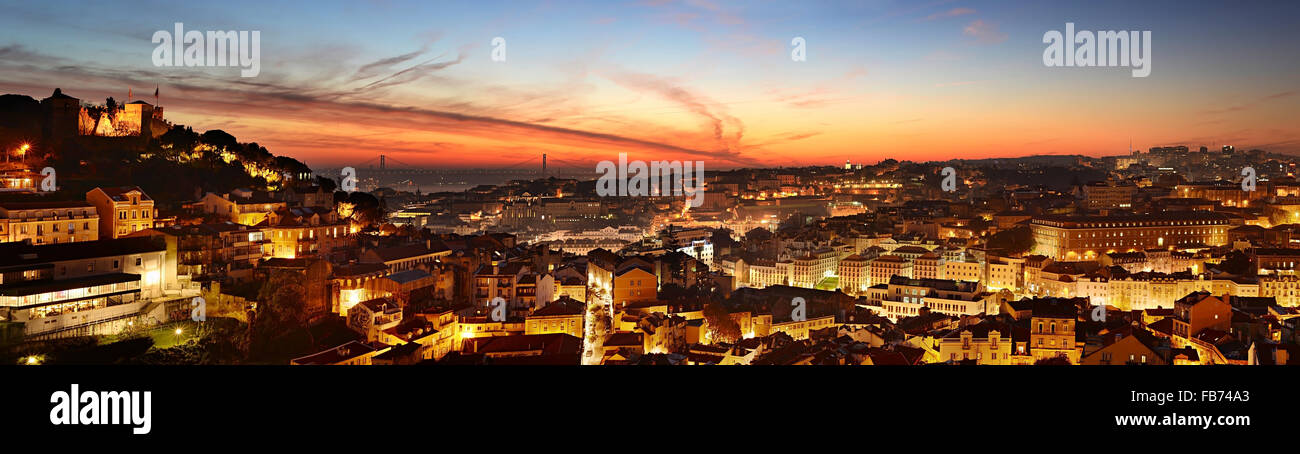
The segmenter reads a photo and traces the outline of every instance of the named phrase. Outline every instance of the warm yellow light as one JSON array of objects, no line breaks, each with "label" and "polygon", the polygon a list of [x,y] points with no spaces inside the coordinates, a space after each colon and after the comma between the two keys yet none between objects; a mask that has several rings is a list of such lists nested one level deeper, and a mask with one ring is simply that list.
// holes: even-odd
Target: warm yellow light
[{"label": "warm yellow light", "polygon": [[22,152],[24,153],[30,149],[30,144],[28,144],[24,143],[20,148],[20,152]]},{"label": "warm yellow light", "polygon": [[181,335],[183,331],[181,328],[178,328],[174,331],[176,335]]},{"label": "warm yellow light", "polygon": [[25,362],[29,365],[35,365],[39,364],[39,359],[35,356],[29,356]]}]

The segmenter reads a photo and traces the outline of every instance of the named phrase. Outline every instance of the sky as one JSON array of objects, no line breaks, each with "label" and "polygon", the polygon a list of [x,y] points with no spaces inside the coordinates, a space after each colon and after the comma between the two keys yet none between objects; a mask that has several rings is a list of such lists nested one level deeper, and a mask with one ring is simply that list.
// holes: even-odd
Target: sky
[{"label": "sky", "polygon": [[[1293,37],[1300,10],[1298,2],[1100,1],[722,1],[718,0],[552,1],[75,2],[0,2],[0,92],[46,98],[56,87],[87,102],[133,97],[152,103],[155,87],[169,120],[199,130],[219,129],[319,168],[368,163],[382,154],[399,163],[435,167],[512,167],[536,165],[544,152],[553,166],[588,167],[627,152],[630,159],[704,161],[708,169],[877,162],[889,158],[916,161],[1054,154],[1114,155],[1162,145],[1256,148],[1300,155],[1300,41]],[[1151,74],[1134,78],[1129,67],[1046,67],[1044,33],[1064,30],[1068,21],[1078,30],[1151,31]],[[241,77],[239,68],[155,66],[155,31],[172,31],[176,22],[196,31],[259,31],[261,71],[254,77]],[[804,61],[792,60],[794,38],[804,38]],[[505,61],[493,61],[496,37],[505,38]]]}]

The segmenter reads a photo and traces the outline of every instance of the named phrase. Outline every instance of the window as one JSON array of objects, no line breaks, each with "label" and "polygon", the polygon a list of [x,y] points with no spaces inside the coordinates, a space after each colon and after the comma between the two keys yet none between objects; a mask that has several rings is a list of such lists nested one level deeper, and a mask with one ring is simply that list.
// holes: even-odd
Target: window
[{"label": "window", "polygon": [[142,259],[140,258],[136,258],[135,261],[135,266],[139,267],[140,266],[142,265]]}]

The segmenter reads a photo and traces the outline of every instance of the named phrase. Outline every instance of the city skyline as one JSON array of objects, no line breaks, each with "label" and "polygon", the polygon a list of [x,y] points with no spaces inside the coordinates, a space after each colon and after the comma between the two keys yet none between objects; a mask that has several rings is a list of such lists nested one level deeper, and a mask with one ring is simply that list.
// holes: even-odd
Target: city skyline
[{"label": "city skyline", "polygon": [[[189,5],[8,5],[0,40],[0,91],[42,98],[57,86],[88,102],[128,95],[151,102],[155,87],[170,119],[198,130],[220,129],[316,167],[350,166],[383,154],[409,164],[433,167],[499,167],[545,154],[571,162],[607,161],[621,152],[643,159],[704,160],[711,169],[876,162],[890,158],[918,161],[1066,154],[1105,156],[1162,145],[1256,148],[1279,153],[1300,153],[1300,132],[1284,115],[1298,106],[1296,43],[1284,41],[1288,5],[1257,8],[1200,2],[1089,5],[943,1],[914,5],[903,2],[789,4],[648,1],[613,4],[484,3],[427,5],[386,2],[323,5],[293,14],[270,14],[257,4]],[[194,30],[260,30],[262,67],[257,77],[241,78],[236,68],[154,67],[150,36],[179,22]],[[1044,32],[1064,29],[1067,22],[1086,30],[1152,31],[1152,73],[1146,78],[1131,77],[1127,68],[1053,68],[1042,65]],[[807,61],[791,61],[792,38],[805,38]],[[492,62],[493,38],[506,38],[506,61]]]}]

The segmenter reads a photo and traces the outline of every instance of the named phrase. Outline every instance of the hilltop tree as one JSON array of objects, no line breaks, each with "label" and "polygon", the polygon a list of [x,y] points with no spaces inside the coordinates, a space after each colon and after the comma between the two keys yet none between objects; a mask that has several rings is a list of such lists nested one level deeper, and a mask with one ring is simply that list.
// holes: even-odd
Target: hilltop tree
[{"label": "hilltop tree", "polygon": [[306,291],[300,274],[292,271],[278,271],[271,274],[259,291],[257,307],[250,326],[250,351],[255,355],[273,353],[285,350],[293,351],[294,338],[300,339],[305,335],[308,349],[315,344],[309,329],[309,319],[306,304]]},{"label": "hilltop tree", "polygon": [[704,307],[703,314],[706,324],[708,328],[707,333],[708,339],[713,343],[733,343],[741,339],[742,335],[739,324],[731,317],[729,312],[723,304],[714,302]]},{"label": "hilltop tree", "polygon": [[1019,226],[1014,228],[996,233],[988,240],[988,247],[995,249],[1003,249],[1010,253],[1024,253],[1032,250],[1035,244],[1030,228],[1026,226]]},{"label": "hilltop tree", "polygon": [[367,226],[378,225],[383,222],[385,211],[380,200],[373,195],[368,193],[357,191],[349,193],[340,191],[335,193],[334,199],[340,216],[357,222]]}]

